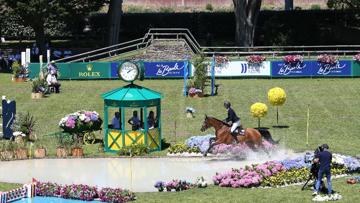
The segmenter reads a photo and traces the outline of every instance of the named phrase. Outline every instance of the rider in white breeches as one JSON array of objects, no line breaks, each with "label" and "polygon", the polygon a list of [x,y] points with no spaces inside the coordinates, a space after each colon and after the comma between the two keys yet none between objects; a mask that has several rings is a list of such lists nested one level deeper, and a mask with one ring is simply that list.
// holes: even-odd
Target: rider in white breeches
[{"label": "rider in white breeches", "polygon": [[232,122],[231,130],[231,134],[236,142],[238,142],[237,137],[238,133],[236,131],[237,127],[240,126],[240,118],[236,115],[235,111],[231,108],[231,103],[228,101],[224,101],[224,106],[227,110],[228,114],[228,117],[224,120],[227,122]]}]

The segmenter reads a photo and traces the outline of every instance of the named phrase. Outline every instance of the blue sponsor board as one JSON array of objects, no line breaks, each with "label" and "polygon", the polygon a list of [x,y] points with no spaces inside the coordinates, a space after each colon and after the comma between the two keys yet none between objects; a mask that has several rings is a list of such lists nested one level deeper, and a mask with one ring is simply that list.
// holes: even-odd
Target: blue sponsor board
[{"label": "blue sponsor board", "polygon": [[310,76],[315,77],[338,76],[351,76],[352,71],[351,70],[351,61],[339,61],[334,64],[326,64],[320,63],[316,61],[306,61],[294,63],[286,63],[282,61],[273,61],[271,65],[272,69],[271,73],[272,77],[308,77]]},{"label": "blue sponsor board", "polygon": [[118,72],[119,66],[121,63],[117,62],[113,62],[112,64],[111,62],[111,78],[119,78]]},{"label": "blue sponsor board", "polygon": [[351,61],[338,61],[337,63],[333,64],[331,64],[317,63],[317,66],[318,67],[314,68],[314,76],[350,76],[352,75],[351,66]]},{"label": "blue sponsor board", "polygon": [[272,77],[295,77],[312,76],[312,69],[317,63],[318,62],[312,61],[307,61],[295,63],[286,63],[283,61],[273,61],[271,65],[272,69],[271,68],[271,73]]},{"label": "blue sponsor board", "polygon": [[[145,72],[145,77],[150,78],[163,78],[180,77],[184,77],[184,68],[185,62],[183,61],[178,61],[176,62],[144,62]],[[187,75],[190,75],[190,69],[188,66],[187,71]]]}]

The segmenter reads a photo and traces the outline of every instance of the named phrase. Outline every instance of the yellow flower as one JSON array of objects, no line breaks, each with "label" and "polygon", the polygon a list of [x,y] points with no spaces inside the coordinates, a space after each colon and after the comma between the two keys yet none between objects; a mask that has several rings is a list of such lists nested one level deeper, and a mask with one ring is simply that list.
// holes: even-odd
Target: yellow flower
[{"label": "yellow flower", "polygon": [[275,106],[280,106],[284,104],[286,100],[286,95],[285,91],[281,88],[280,87],[276,87],[271,89],[268,91],[268,99],[271,104]]},{"label": "yellow flower", "polygon": [[267,114],[268,108],[266,104],[257,102],[258,103],[254,103],[251,107],[250,110],[253,117],[255,117],[259,118],[263,117]]}]

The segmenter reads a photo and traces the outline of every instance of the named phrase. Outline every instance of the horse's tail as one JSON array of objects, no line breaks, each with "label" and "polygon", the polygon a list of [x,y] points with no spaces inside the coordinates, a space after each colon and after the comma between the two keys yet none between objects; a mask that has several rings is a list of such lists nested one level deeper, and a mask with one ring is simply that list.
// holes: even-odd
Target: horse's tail
[{"label": "horse's tail", "polygon": [[263,138],[269,142],[273,144],[278,144],[280,141],[280,139],[276,141],[272,138],[271,133],[266,129],[257,129],[260,133]]}]

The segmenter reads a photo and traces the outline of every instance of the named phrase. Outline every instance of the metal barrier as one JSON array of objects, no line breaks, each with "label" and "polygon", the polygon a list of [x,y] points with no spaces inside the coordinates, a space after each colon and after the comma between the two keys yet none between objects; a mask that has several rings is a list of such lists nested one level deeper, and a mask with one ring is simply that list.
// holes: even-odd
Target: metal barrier
[{"label": "metal barrier", "polygon": [[255,54],[261,54],[273,59],[289,54],[300,54],[308,58],[316,57],[319,54],[332,54],[344,57],[348,57],[352,56],[360,51],[360,45],[332,45],[310,46],[267,46],[245,47],[239,47],[235,46],[229,47],[211,47],[201,46],[189,30],[184,28],[151,28],[143,37],[130,41],[87,52],[58,60],[54,62],[87,62],[102,59],[107,59],[127,52],[140,50],[146,48],[155,40],[165,39],[170,40],[180,40],[185,41],[187,45],[191,48],[192,52],[196,54],[203,54],[208,57],[214,55],[221,55],[239,57]]}]

